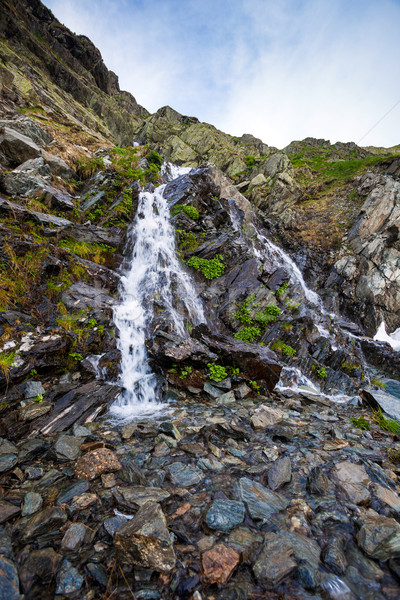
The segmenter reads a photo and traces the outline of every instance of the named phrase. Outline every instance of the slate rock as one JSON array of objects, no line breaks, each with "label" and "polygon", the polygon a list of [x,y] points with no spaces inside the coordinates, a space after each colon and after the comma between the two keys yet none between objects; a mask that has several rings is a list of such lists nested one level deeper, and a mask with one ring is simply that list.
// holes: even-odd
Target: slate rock
[{"label": "slate rock", "polygon": [[18,462],[18,458],[16,455],[12,454],[2,454],[4,455],[0,455],[0,473],[8,471],[12,469]]},{"label": "slate rock", "polygon": [[19,581],[17,568],[11,560],[5,557],[0,555],[0,598],[7,600],[23,600],[23,598],[19,592]]},{"label": "slate rock", "polygon": [[257,580],[262,583],[275,586],[279,584],[295,570],[297,566],[294,556],[294,551],[292,545],[286,539],[282,539],[278,534],[269,532],[265,534],[264,543],[256,561],[253,566],[253,572]]},{"label": "slate rock", "polygon": [[38,479],[43,476],[44,471],[43,468],[39,467],[31,467],[27,466],[24,470],[26,476],[28,480],[34,480]]},{"label": "slate rock", "polygon": [[13,556],[11,536],[7,533],[5,527],[0,525],[0,555],[4,555],[8,558],[12,558]]},{"label": "slate rock", "polygon": [[327,476],[319,466],[316,467],[312,468],[307,478],[307,488],[311,494],[320,495],[325,495],[331,485]]},{"label": "slate rock", "polygon": [[272,426],[283,420],[284,416],[284,412],[280,409],[270,407],[266,405],[262,405],[254,411],[254,414],[252,415],[250,420],[251,424],[256,431],[265,429],[270,426]]},{"label": "slate rock", "polygon": [[325,564],[333,572],[338,575],[344,574],[347,566],[347,562],[344,551],[343,544],[341,538],[334,537],[329,539],[327,544],[322,554],[323,560]]},{"label": "slate rock", "polygon": [[335,474],[340,486],[354,503],[360,505],[369,503],[371,497],[367,486],[370,481],[369,477],[363,465],[358,465],[349,461],[344,461],[337,464],[335,468]]},{"label": "slate rock", "polygon": [[119,514],[114,517],[109,518],[104,521],[103,525],[108,534],[113,537],[118,528],[120,527],[129,520],[130,520],[130,517],[120,514]]},{"label": "slate rock", "polygon": [[385,560],[400,557],[400,526],[396,520],[380,515],[369,509],[359,520],[358,523],[361,527],[357,535],[358,544],[367,555],[377,560]]},{"label": "slate rock", "polygon": [[38,124],[35,120],[25,116],[18,116],[17,118],[7,119],[0,119],[0,127],[6,127],[25,136],[41,147],[47,146],[53,139],[49,132]]},{"label": "slate rock", "polygon": [[215,499],[206,512],[205,520],[208,526],[212,529],[224,532],[228,532],[243,522],[245,514],[244,504],[238,501],[221,499]]},{"label": "slate rock", "polygon": [[268,485],[271,489],[275,491],[284,484],[290,482],[292,475],[291,462],[289,457],[285,456],[275,461],[271,467],[268,472]]},{"label": "slate rock", "polygon": [[117,505],[123,509],[133,510],[137,510],[137,508],[142,506],[148,502],[155,503],[160,503],[171,496],[170,491],[163,489],[154,487],[134,486],[130,486],[126,487],[121,487],[115,490],[114,495]]},{"label": "slate rock", "polygon": [[50,443],[42,439],[27,439],[19,448],[19,456],[22,461],[27,462],[32,460],[42,455],[46,451],[50,448]]},{"label": "slate rock", "polygon": [[236,497],[247,505],[251,517],[255,519],[267,520],[272,515],[284,509],[289,505],[289,501],[283,496],[268,489],[259,483],[247,478],[240,478],[234,485],[234,492]]},{"label": "slate rock", "polygon": [[78,592],[81,588],[84,582],[84,578],[80,575],[78,571],[68,560],[64,560],[61,566],[61,568],[57,574],[57,580],[56,594],[69,595]]},{"label": "slate rock", "polygon": [[26,523],[24,525],[21,532],[21,539],[25,542],[35,539],[43,535],[59,529],[67,520],[67,515],[61,508],[49,506],[35,515]]},{"label": "slate rock", "polygon": [[17,506],[5,501],[0,501],[0,523],[2,523],[10,519],[19,514],[21,509]]},{"label": "slate rock", "polygon": [[208,585],[215,584],[225,584],[229,580],[238,564],[239,564],[239,553],[234,549],[223,543],[220,543],[202,554],[201,558],[203,574],[203,582]]},{"label": "slate rock", "polygon": [[60,435],[55,444],[54,449],[56,453],[58,458],[65,461],[71,461],[77,459],[80,453],[80,447],[82,443],[82,440],[73,436],[67,435]]},{"label": "slate rock", "polygon": [[82,479],[92,480],[104,473],[115,472],[120,470],[122,466],[119,461],[116,454],[112,451],[106,448],[100,448],[88,452],[78,460],[75,469],[75,474],[77,478]]},{"label": "slate rock", "polygon": [[203,479],[204,475],[202,471],[196,467],[188,465],[178,462],[172,464],[167,466],[167,470],[169,474],[171,480],[173,484],[179,486],[183,487],[187,487],[192,486],[197,484]]},{"label": "slate rock", "polygon": [[95,581],[104,589],[106,588],[109,580],[109,577],[104,567],[100,564],[91,562],[86,565],[86,570]]},{"label": "slate rock", "polygon": [[160,423],[158,427],[158,431],[167,435],[172,437],[178,441],[180,440],[182,436],[181,435],[178,429],[175,424],[169,421],[165,422]]},{"label": "slate rock", "polygon": [[42,585],[48,585],[55,577],[62,559],[60,555],[56,553],[53,548],[48,547],[37,550],[32,550],[23,564],[20,570],[20,580],[24,593],[31,597],[40,597],[42,591],[39,586]]},{"label": "slate rock", "polygon": [[61,548],[65,551],[74,551],[78,550],[83,543],[88,530],[83,523],[72,523],[69,527],[65,533],[61,542]]},{"label": "slate rock", "polygon": [[0,455],[7,454],[18,454],[18,449],[15,445],[4,438],[0,438]]},{"label": "slate rock", "polygon": [[383,505],[387,507],[393,511],[393,513],[400,514],[400,498],[397,493],[384,487],[377,484],[373,484],[372,487],[374,495]]},{"label": "slate rock", "polygon": [[33,514],[37,512],[41,508],[43,503],[43,499],[39,493],[33,492],[28,492],[25,496],[21,514],[23,516],[28,516]]},{"label": "slate rock", "polygon": [[205,382],[203,386],[203,391],[205,392],[214,399],[217,399],[220,395],[221,397],[222,393],[221,390],[215,387],[210,383],[209,382]]},{"label": "slate rock", "polygon": [[124,563],[131,563],[155,570],[159,572],[169,572],[174,568],[176,561],[175,554],[164,514],[159,505],[155,503],[148,503],[139,509],[134,518],[125,523],[115,532],[114,539],[114,545],[120,560]]},{"label": "slate rock", "polygon": [[0,132],[0,155],[3,159],[2,161],[5,166],[12,168],[24,162],[24,161],[37,156],[40,154],[40,149],[30,138],[7,127],[1,127]]},{"label": "slate rock", "polygon": [[229,391],[221,395],[217,398],[217,404],[222,405],[222,406],[227,405],[234,404],[236,401],[235,395],[233,391]]}]

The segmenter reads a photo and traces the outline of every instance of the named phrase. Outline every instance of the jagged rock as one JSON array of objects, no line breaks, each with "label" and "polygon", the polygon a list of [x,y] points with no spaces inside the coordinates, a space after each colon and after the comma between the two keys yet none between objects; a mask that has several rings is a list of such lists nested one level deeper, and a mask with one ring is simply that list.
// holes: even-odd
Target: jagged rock
[{"label": "jagged rock", "polygon": [[0,119],[0,127],[6,127],[21,134],[22,134],[30,139],[39,146],[43,147],[48,145],[53,139],[50,133],[46,129],[42,127],[34,120],[28,117],[17,116],[17,118],[9,119]]},{"label": "jagged rock", "polygon": [[229,391],[221,395],[217,398],[217,404],[222,405],[222,406],[227,405],[234,404],[236,401],[235,395],[233,391]]},{"label": "jagged rock", "polygon": [[27,160],[35,157],[40,154],[40,148],[28,137],[12,129],[3,126],[0,130],[0,156],[2,164],[8,168],[13,168]]},{"label": "jagged rock", "polygon": [[66,211],[73,210],[75,207],[72,197],[64,190],[56,188],[47,184],[36,192],[36,196],[48,207],[53,210],[61,210]]},{"label": "jagged rock", "polygon": [[378,560],[384,561],[390,558],[400,557],[400,526],[396,520],[378,514],[370,510],[360,517],[358,522],[361,526],[357,536],[357,540],[359,545],[367,555]]},{"label": "jagged rock", "polygon": [[297,564],[293,558],[294,552],[292,545],[285,539],[274,533],[266,533],[263,546],[257,560],[253,566],[253,571],[256,578],[261,582],[276,586],[288,576],[290,575],[297,566]]},{"label": "jagged rock", "polygon": [[45,390],[41,382],[39,381],[35,381],[31,380],[26,382],[24,392],[24,396],[26,399],[30,399],[34,398],[38,396],[42,396],[45,394]]},{"label": "jagged rock", "polygon": [[280,459],[279,459],[273,463],[272,467],[268,470],[268,486],[274,491],[281,487],[285,483],[290,482],[292,475],[292,471],[290,458],[286,456]]},{"label": "jagged rock", "polygon": [[80,548],[84,541],[88,530],[83,523],[72,523],[67,530],[64,535],[61,542],[61,548],[65,551],[74,551]]},{"label": "jagged rock", "polygon": [[18,458],[16,455],[12,454],[4,454],[0,456],[0,473],[7,471],[8,471],[14,467],[18,462]]},{"label": "jagged rock", "polygon": [[168,465],[167,470],[169,474],[171,480],[173,484],[178,486],[187,487],[192,486],[198,484],[202,480],[204,476],[201,470],[193,466],[184,464],[179,462]]},{"label": "jagged rock", "polygon": [[52,174],[61,178],[67,180],[71,179],[74,173],[70,166],[62,159],[58,156],[52,154],[42,150],[41,154],[44,160],[49,166]]},{"label": "jagged rock", "polygon": [[366,404],[374,410],[380,409],[393,419],[397,419],[400,420],[400,411],[398,399],[396,397],[381,390],[368,390],[362,389],[360,394]]},{"label": "jagged rock", "polygon": [[21,509],[17,506],[5,501],[0,501],[0,524],[12,518],[20,513]]},{"label": "jagged rock", "polygon": [[4,187],[7,193],[12,195],[31,196],[37,195],[49,184],[51,176],[50,169],[42,157],[26,161],[15,169],[4,176]]},{"label": "jagged rock", "polygon": [[80,575],[78,571],[68,560],[64,560],[62,564],[60,569],[57,574],[57,583],[56,592],[57,594],[68,595],[78,592],[81,588],[84,582],[84,578]]},{"label": "jagged rock", "polygon": [[120,560],[124,563],[131,563],[155,570],[161,572],[169,572],[174,568],[176,561],[175,554],[167,526],[165,517],[159,505],[154,503],[146,503],[136,514],[134,518],[125,523],[115,532],[114,539],[114,545]]},{"label": "jagged rock", "polygon": [[356,504],[367,504],[370,500],[371,496],[367,486],[369,485],[370,480],[364,466],[355,464],[348,461],[337,463],[335,470],[335,474],[339,482],[340,487],[345,491],[352,501]]},{"label": "jagged rock", "polygon": [[67,307],[67,308],[82,309],[94,308],[99,310],[110,309],[114,303],[114,299],[109,294],[107,290],[89,285],[83,282],[79,282],[69,287],[68,289],[62,293],[62,300]]},{"label": "jagged rock", "polygon": [[0,197],[0,215],[12,216],[13,218],[17,218],[23,221],[27,220],[31,220],[37,223],[45,225],[52,225],[60,228],[73,225],[70,221],[64,218],[29,210],[15,203]]},{"label": "jagged rock", "polygon": [[159,330],[147,345],[150,354],[162,364],[168,364],[172,362],[180,362],[189,360],[206,364],[217,359],[217,355],[210,351],[207,346],[192,338],[182,339],[176,336]]},{"label": "jagged rock", "polygon": [[323,555],[323,560],[326,565],[335,573],[339,575],[344,574],[348,563],[347,562],[345,555],[342,541],[338,538],[331,538],[328,542],[324,550]]},{"label": "jagged rock", "polygon": [[289,501],[284,497],[276,493],[269,490],[262,485],[248,478],[244,477],[234,483],[234,492],[236,497],[247,505],[251,517],[255,519],[267,520],[272,515],[284,509],[289,505]]},{"label": "jagged rock", "polygon": [[41,536],[59,529],[67,520],[67,515],[64,510],[58,507],[49,506],[38,513],[37,513],[26,522],[22,527],[21,536],[24,542],[28,542]]},{"label": "jagged rock", "polygon": [[7,454],[18,454],[18,447],[13,444],[6,439],[2,438],[0,438],[0,455]]},{"label": "jagged rock", "polygon": [[120,470],[122,466],[114,452],[106,448],[101,448],[87,452],[78,460],[75,469],[76,478],[83,479],[92,480],[104,473],[114,472]]},{"label": "jagged rock", "polygon": [[[20,569],[20,579],[23,591],[29,597],[37,596],[41,594],[40,586],[48,586],[54,578],[59,568],[62,558],[53,548],[48,547],[37,550],[32,550]],[[36,592],[34,591],[36,587]]]},{"label": "jagged rock", "polygon": [[387,488],[377,484],[373,484],[372,487],[374,495],[379,501],[388,507],[393,510],[394,513],[400,514],[400,498],[397,493]]},{"label": "jagged rock", "polygon": [[80,453],[81,439],[68,435],[60,435],[54,447],[54,451],[56,452],[57,456],[60,460],[66,460],[71,461],[77,459]]},{"label": "jagged rock", "polygon": [[208,585],[215,584],[224,584],[229,580],[238,564],[239,564],[239,555],[237,551],[223,543],[220,543],[209,550],[203,553],[201,557],[204,583]]},{"label": "jagged rock", "polygon": [[149,502],[154,503],[159,503],[170,497],[170,493],[164,489],[154,487],[134,486],[129,487],[123,487],[117,488],[114,492],[114,497],[119,507],[124,510],[135,510],[140,507]]},{"label": "jagged rock", "polygon": [[254,187],[262,185],[266,183],[267,181],[266,177],[261,173],[251,179],[250,184],[251,187]]},{"label": "jagged rock", "polygon": [[35,513],[41,509],[43,503],[43,499],[39,493],[33,492],[28,492],[25,496],[21,514],[23,517],[31,515]]},{"label": "jagged rock", "polygon": [[284,412],[280,409],[269,407],[271,406],[263,405],[256,409],[254,413],[250,419],[251,424],[255,430],[260,430],[265,429],[270,426],[275,425],[284,419]]},{"label": "jagged rock", "polygon": [[23,600],[23,596],[19,592],[19,581],[17,568],[12,561],[5,557],[0,555],[0,597],[9,600]]},{"label": "jagged rock", "polygon": [[205,518],[207,525],[212,529],[224,532],[227,532],[240,524],[244,520],[245,512],[243,503],[231,500],[220,499],[216,499],[208,509]]}]

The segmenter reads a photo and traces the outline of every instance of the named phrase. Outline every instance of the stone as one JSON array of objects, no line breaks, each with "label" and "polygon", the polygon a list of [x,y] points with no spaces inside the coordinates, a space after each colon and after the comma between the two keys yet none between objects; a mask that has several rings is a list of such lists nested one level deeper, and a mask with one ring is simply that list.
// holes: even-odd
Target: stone
[{"label": "stone", "polygon": [[67,520],[67,515],[63,509],[56,507],[48,506],[48,507],[36,514],[28,520],[28,522],[23,525],[21,533],[21,539],[26,543],[43,535],[59,529]]},{"label": "stone", "polygon": [[0,156],[2,157],[4,166],[12,168],[20,164],[29,159],[40,155],[40,149],[31,139],[20,133],[7,127],[1,127],[0,132]]},{"label": "stone", "polygon": [[114,491],[114,496],[117,503],[120,508],[130,510],[135,510],[140,507],[149,502],[154,503],[159,503],[171,496],[170,491],[163,489],[154,487],[134,486],[130,486],[128,487],[120,487]]},{"label": "stone", "polygon": [[12,454],[2,454],[4,455],[0,455],[0,473],[2,473],[11,470],[18,462],[18,458],[16,455]]},{"label": "stone", "polygon": [[292,475],[291,462],[289,457],[285,456],[275,461],[271,467],[268,472],[268,485],[271,489],[275,491],[284,484],[290,482]]},{"label": "stone", "polygon": [[114,517],[109,518],[104,521],[103,525],[108,534],[113,537],[118,528],[125,523],[129,520],[130,520],[130,516],[128,516],[121,514],[119,514]]},{"label": "stone", "polygon": [[284,416],[284,412],[280,409],[273,408],[265,405],[263,405],[256,409],[250,419],[251,424],[256,431],[265,429],[278,423],[283,420]]},{"label": "stone", "polygon": [[104,473],[115,472],[121,469],[122,466],[114,452],[106,448],[100,448],[86,453],[77,462],[75,469],[75,474],[77,478],[82,479],[92,480]]},{"label": "stone", "polygon": [[361,526],[357,536],[357,542],[367,555],[375,559],[384,561],[388,559],[400,557],[400,526],[395,519],[376,514],[373,510],[368,510],[365,515],[360,518],[358,522]]},{"label": "stone", "polygon": [[267,181],[266,177],[261,173],[257,175],[250,181],[250,187],[254,187],[262,185],[266,183]]},{"label": "stone", "polygon": [[8,502],[0,500],[0,523],[2,523],[10,519],[19,514],[21,510],[19,507],[12,504]]},{"label": "stone", "polygon": [[21,134],[22,134],[30,139],[39,146],[43,147],[48,145],[53,139],[49,132],[38,124],[35,120],[25,116],[18,116],[17,118],[9,119],[0,119],[0,127],[6,127]]},{"label": "stone", "polygon": [[244,383],[241,383],[234,391],[235,395],[237,399],[243,399],[248,396],[251,392],[251,388]]},{"label": "stone", "polygon": [[337,463],[335,469],[335,474],[339,483],[339,487],[345,491],[351,500],[356,504],[360,505],[369,503],[371,497],[367,486],[370,481],[369,477],[363,465],[358,465],[349,461]]},{"label": "stone", "polygon": [[61,568],[57,574],[57,580],[56,594],[69,595],[78,592],[81,588],[84,582],[84,578],[79,573],[77,569],[71,565],[70,561],[64,560],[61,566]]},{"label": "stone", "polygon": [[203,386],[203,391],[207,393],[211,398],[216,399],[220,396],[222,395],[222,394],[221,390],[215,387],[210,383],[206,381]]},{"label": "stone", "polygon": [[13,454],[17,455],[18,453],[18,449],[15,445],[4,438],[0,438],[0,455],[7,454]]},{"label": "stone", "polygon": [[35,513],[41,509],[43,503],[43,499],[39,493],[33,492],[28,492],[25,496],[21,514],[23,517],[31,515]]},{"label": "stone", "polygon": [[233,547],[240,552],[242,561],[246,562],[249,561],[251,555],[253,550],[263,542],[263,537],[256,533],[245,527],[238,527],[231,532],[228,538],[229,545]]},{"label": "stone", "polygon": [[109,578],[105,569],[101,564],[93,563],[87,563],[86,568],[92,578],[104,589],[106,589]]},{"label": "stone", "polygon": [[166,520],[163,512],[158,504],[154,503],[147,503],[139,509],[134,518],[124,524],[115,532],[114,539],[114,545],[117,553],[120,559],[123,563],[131,563],[155,570],[159,572],[169,572],[175,567],[176,559],[170,534],[168,530]]},{"label": "stone", "polygon": [[251,517],[255,519],[265,520],[269,519],[272,515],[288,507],[290,501],[281,495],[269,490],[259,483],[247,478],[240,478],[234,485],[235,496],[246,504],[248,508]]},{"label": "stone", "polygon": [[23,600],[23,596],[20,595],[19,590],[19,581],[17,568],[12,561],[5,557],[0,555],[0,598],[7,600]]},{"label": "stone", "polygon": [[111,488],[115,486],[116,484],[116,479],[114,473],[110,473],[106,474],[102,474],[101,477],[102,484],[105,489]]},{"label": "stone", "polygon": [[202,471],[196,467],[188,465],[178,462],[172,464],[167,466],[167,470],[169,474],[171,480],[173,484],[179,486],[183,487],[187,487],[192,486],[197,484],[203,479],[204,475]]},{"label": "stone", "polygon": [[222,406],[227,405],[234,404],[236,401],[235,395],[233,391],[228,392],[221,395],[217,398],[217,404],[222,405]]},{"label": "stone", "polygon": [[44,415],[51,411],[51,405],[39,402],[41,403],[33,403],[22,408],[19,412],[20,419],[23,421],[31,421]]},{"label": "stone", "polygon": [[275,586],[282,582],[287,577],[296,569],[297,564],[294,558],[294,550],[292,546],[286,539],[282,539],[279,534],[267,532],[265,536],[263,545],[260,553],[256,561],[253,566],[253,572],[257,580],[262,583]]},{"label": "stone", "polygon": [[121,428],[121,434],[123,439],[126,440],[131,438],[136,430],[137,430],[137,425],[134,423],[130,423],[125,425]]},{"label": "stone", "polygon": [[372,487],[375,496],[378,500],[398,514],[400,514],[400,497],[392,490],[387,489],[387,488],[377,484],[373,484]]},{"label": "stone", "polygon": [[69,551],[74,551],[80,548],[84,541],[86,536],[87,530],[86,526],[82,523],[72,523],[67,530],[64,535],[61,542],[61,549]]},{"label": "stone", "polygon": [[66,180],[73,178],[74,173],[70,166],[62,159],[58,156],[42,150],[41,155],[46,163],[50,168],[52,174]]},{"label": "stone", "polygon": [[347,566],[347,562],[344,551],[343,544],[341,538],[334,537],[329,539],[327,544],[324,550],[322,555],[324,563],[326,564],[328,568],[338,575],[344,574]]},{"label": "stone", "polygon": [[4,176],[4,187],[9,195],[27,196],[32,197],[40,194],[44,187],[48,184],[51,177],[51,173],[49,168],[44,162],[43,158],[37,158],[25,162]]},{"label": "stone", "polygon": [[34,381],[30,380],[32,381],[27,381],[25,385],[24,394],[25,399],[32,399],[38,396],[42,396],[45,394],[45,390],[43,386],[40,381]]},{"label": "stone", "polygon": [[61,506],[70,502],[73,498],[81,495],[89,490],[89,483],[85,480],[81,481],[78,481],[72,484],[60,492],[57,498],[56,505]]},{"label": "stone", "polygon": [[172,437],[178,441],[180,440],[182,436],[181,435],[178,429],[175,424],[169,421],[167,421],[159,424],[158,429],[159,432]]},{"label": "stone", "polygon": [[243,522],[245,514],[244,504],[238,501],[221,499],[215,499],[208,509],[205,516],[205,520],[209,528],[219,531],[228,532]]},{"label": "stone", "polygon": [[240,559],[239,554],[236,550],[223,543],[220,543],[202,554],[201,558],[203,574],[203,582],[208,585],[215,584],[225,584],[229,580],[238,564]]},{"label": "stone", "polygon": [[57,440],[55,444],[54,449],[56,453],[59,460],[68,461],[76,460],[80,453],[80,447],[82,443],[82,440],[73,436],[67,435],[60,435]]},{"label": "stone", "polygon": [[40,597],[42,591],[39,586],[47,586],[55,577],[62,559],[60,555],[56,553],[53,548],[48,547],[37,550],[31,550],[20,570],[20,579],[23,591],[29,597]]},{"label": "stone", "polygon": [[311,494],[321,495],[325,495],[328,490],[330,486],[329,480],[326,474],[322,471],[321,467],[317,466],[312,468],[307,478],[307,488]]},{"label": "stone", "polygon": [[68,211],[73,210],[75,206],[71,195],[66,192],[66,191],[47,184],[41,188],[36,192],[36,196],[49,208],[53,210],[57,210]]},{"label": "stone", "polygon": [[39,467],[26,467],[25,470],[25,474],[28,480],[34,480],[38,479],[43,476],[44,471],[43,468]]}]

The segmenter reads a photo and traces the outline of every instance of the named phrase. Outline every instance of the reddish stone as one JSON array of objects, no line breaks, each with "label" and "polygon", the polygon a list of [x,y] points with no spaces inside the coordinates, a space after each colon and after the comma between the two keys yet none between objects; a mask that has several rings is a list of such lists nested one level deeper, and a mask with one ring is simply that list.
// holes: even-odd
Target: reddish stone
[{"label": "reddish stone", "polygon": [[85,453],[77,462],[75,470],[76,478],[81,479],[92,480],[104,473],[114,472],[120,470],[122,467],[115,453],[107,448],[101,448]]},{"label": "reddish stone", "polygon": [[203,581],[207,584],[224,584],[228,581],[237,565],[239,564],[239,553],[234,549],[222,543],[220,543],[202,554]]}]

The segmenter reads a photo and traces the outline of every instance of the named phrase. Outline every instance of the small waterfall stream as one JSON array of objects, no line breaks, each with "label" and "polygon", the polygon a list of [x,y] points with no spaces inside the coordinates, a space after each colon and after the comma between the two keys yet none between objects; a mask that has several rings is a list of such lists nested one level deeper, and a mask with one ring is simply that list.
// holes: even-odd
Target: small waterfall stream
[{"label": "small waterfall stream", "polygon": [[[157,378],[150,366],[145,343],[148,332],[156,310],[168,319],[176,333],[183,337],[186,335],[184,315],[186,313],[191,323],[198,324],[204,321],[203,307],[189,276],[182,268],[176,253],[174,229],[171,224],[167,200],[163,196],[165,184],[160,186],[153,192],[144,192],[139,195],[139,202],[136,216],[128,235],[128,243],[132,249],[132,256],[121,283],[121,293],[122,301],[114,308],[114,319],[118,332],[118,347],[121,352],[121,368],[120,381],[124,391],[110,409],[112,415],[126,420],[145,414],[151,414],[166,406],[158,403],[159,387]],[[166,165],[162,173],[172,179],[188,172],[188,169],[180,169],[171,165]]]}]

